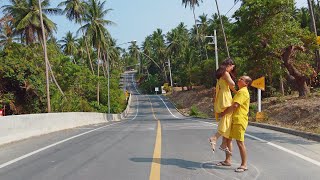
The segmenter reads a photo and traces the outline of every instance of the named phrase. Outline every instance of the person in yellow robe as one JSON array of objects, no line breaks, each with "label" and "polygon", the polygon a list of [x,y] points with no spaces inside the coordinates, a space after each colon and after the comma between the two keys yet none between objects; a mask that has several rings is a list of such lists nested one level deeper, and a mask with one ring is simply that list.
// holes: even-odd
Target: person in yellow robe
[{"label": "person in yellow robe", "polygon": [[227,153],[231,154],[230,148],[227,147],[226,138],[229,138],[231,123],[231,119],[232,113],[227,114],[219,119],[217,115],[222,112],[228,107],[232,105],[232,99],[231,90],[236,93],[235,87],[234,89],[235,84],[232,78],[234,77],[235,69],[235,65],[232,59],[228,58],[228,59],[224,60],[219,67],[216,73],[217,82],[215,91],[214,106],[215,117],[217,121],[219,121],[218,125],[218,129],[216,133],[211,137],[210,136],[209,141],[211,145],[212,150],[215,151],[215,146],[217,141],[219,137],[223,136],[222,144],[221,144],[219,148]]}]

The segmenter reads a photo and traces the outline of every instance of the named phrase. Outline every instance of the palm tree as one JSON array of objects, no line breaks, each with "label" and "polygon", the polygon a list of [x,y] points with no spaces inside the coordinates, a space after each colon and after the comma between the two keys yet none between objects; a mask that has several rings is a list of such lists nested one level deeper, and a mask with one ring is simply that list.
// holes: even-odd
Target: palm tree
[{"label": "palm tree", "polygon": [[178,26],[171,31],[167,33],[166,37],[168,45],[167,46],[167,50],[168,54],[172,57],[177,57],[181,56],[181,52],[184,50],[187,45],[188,41],[188,31],[185,26],[184,23],[180,23]]},{"label": "palm tree", "polygon": [[164,73],[164,80],[167,81],[166,66],[167,55],[166,54],[166,48],[167,48],[165,44],[164,34],[163,34],[161,29],[157,29],[157,30],[153,32],[152,37],[151,35],[152,48],[154,51],[154,59],[159,61],[160,66],[162,66],[162,70]]},{"label": "palm tree", "polygon": [[[182,4],[186,5],[185,6],[185,8],[189,5],[193,12],[194,20],[196,28],[197,27],[196,20],[195,11],[195,7],[196,5],[199,6],[199,3],[204,1],[202,0],[182,0]],[[198,29],[197,32],[198,34]]]},{"label": "palm tree", "polygon": [[[140,54],[141,62],[143,67],[147,68],[147,69],[148,76],[150,72],[150,74],[164,74],[162,73],[163,69],[160,66],[156,60],[160,60],[159,59],[157,56],[156,50],[156,46],[154,46],[155,42],[154,44],[153,36],[151,35],[150,35],[146,37],[144,42],[142,44],[142,51],[141,49]],[[147,61],[142,61],[145,60]],[[165,49],[164,47],[163,49]],[[160,69],[160,73],[159,71]]]},{"label": "palm tree", "polygon": [[[62,2],[57,6],[66,6],[63,12],[64,13],[65,13],[67,18],[71,21],[75,21],[75,22],[80,24],[81,27],[82,25],[82,20],[84,13],[85,15],[86,7],[86,3],[80,0],[67,0]],[[84,34],[84,32],[82,29],[83,36],[85,41],[85,45],[88,59],[89,59],[90,66],[91,68],[92,74],[94,74],[94,71],[91,58],[87,40]]]},{"label": "palm tree", "polygon": [[198,17],[200,18],[195,21],[198,22],[200,24],[198,28],[198,31],[200,38],[199,38],[201,43],[201,47],[204,47],[206,55],[207,60],[208,59],[208,55],[206,45],[203,46],[204,39],[207,32],[208,26],[209,26],[208,21],[207,15],[205,14],[203,14]]},{"label": "palm tree", "polygon": [[[176,74],[175,70],[180,69],[181,69],[181,66],[185,63],[185,59],[183,57],[184,52],[188,46],[188,40],[189,42],[188,35],[188,30],[184,24],[182,23],[179,24],[179,25],[170,32],[167,33],[166,37],[168,45],[167,48],[167,54],[170,59],[171,63],[171,68],[173,71],[172,73]],[[174,76],[177,77],[174,79],[177,79],[178,76]]]},{"label": "palm tree", "polygon": [[[40,19],[39,9],[39,5],[38,0],[10,0],[11,5],[6,5],[2,6],[5,15],[13,17],[15,21],[14,24],[15,29],[15,33],[19,34],[26,39],[23,41],[27,44],[33,43],[37,40],[41,41],[42,33]],[[49,8],[50,4],[49,5],[49,0],[44,0],[41,4],[42,8],[43,16],[44,31],[46,36],[47,36],[57,29],[56,24],[51,21],[45,14],[60,14],[61,10],[57,8]]]},{"label": "palm tree", "polygon": [[141,59],[139,59],[139,48],[137,44],[135,43],[137,42],[133,42],[128,48],[129,49],[129,53],[132,59],[134,59],[134,61],[140,61],[138,62],[139,66],[139,75],[141,70],[142,64]]},{"label": "palm tree", "polygon": [[198,43],[199,41],[200,51],[200,56],[201,54],[201,46],[199,38],[198,26],[197,25],[195,13],[195,6],[199,6],[200,2],[203,2],[203,0],[182,0],[182,4],[186,5],[185,6],[185,8],[189,5],[192,10],[194,19],[195,26],[197,38]]},{"label": "palm tree", "polygon": [[[87,9],[84,15],[83,20],[85,23],[81,28],[80,26],[80,30],[84,30],[86,35],[90,40],[90,41],[97,51],[97,58],[98,56],[97,65],[97,75],[99,79],[99,71],[100,67],[101,53],[100,54],[101,48],[102,48],[106,47],[107,39],[106,35],[108,35],[107,28],[106,30],[105,26],[114,24],[112,21],[104,19],[104,16],[108,14],[112,9],[104,9],[105,1],[102,3],[99,1],[93,0],[88,1],[90,2],[86,2]],[[98,78],[97,93],[97,101],[99,105],[99,80]]]},{"label": "palm tree", "polygon": [[108,45],[109,43],[107,50],[108,53],[107,54],[110,62],[110,66],[111,68],[115,68],[119,66],[118,61],[116,61],[120,59],[120,53],[122,49],[121,48],[116,46],[116,40],[111,38],[110,40],[109,38],[109,42]]},{"label": "palm tree", "polygon": [[61,46],[62,49],[65,54],[66,55],[71,56],[74,61],[75,64],[74,55],[76,54],[76,50],[77,46],[76,37],[75,37],[72,35],[74,34],[69,31],[67,32],[65,37],[63,37],[63,39],[58,42],[61,43],[62,43]]},{"label": "palm tree", "polygon": [[[77,42],[76,53],[77,57],[80,61],[82,63],[88,62],[89,61],[84,61],[83,58],[87,58],[86,57],[88,54],[86,50],[86,48],[85,37],[83,36],[76,40]],[[89,53],[91,53],[90,51]],[[89,65],[88,63],[87,65]]]}]

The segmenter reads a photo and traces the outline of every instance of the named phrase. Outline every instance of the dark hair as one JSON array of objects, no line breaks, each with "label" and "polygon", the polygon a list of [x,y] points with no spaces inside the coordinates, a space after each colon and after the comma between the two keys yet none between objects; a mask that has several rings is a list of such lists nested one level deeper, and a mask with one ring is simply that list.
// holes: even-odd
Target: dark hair
[{"label": "dark hair", "polygon": [[[216,78],[219,79],[223,76],[226,71],[227,66],[231,65],[235,65],[233,60],[230,58],[228,58],[224,60],[219,67],[216,72]],[[230,71],[230,75],[234,81],[235,78],[236,76],[235,66],[231,72]]]}]

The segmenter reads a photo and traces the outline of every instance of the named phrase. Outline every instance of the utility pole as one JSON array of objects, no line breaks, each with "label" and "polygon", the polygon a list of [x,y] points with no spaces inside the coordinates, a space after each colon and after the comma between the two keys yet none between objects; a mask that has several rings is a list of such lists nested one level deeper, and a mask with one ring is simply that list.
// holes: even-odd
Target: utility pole
[{"label": "utility pole", "polygon": [[168,63],[170,76],[171,87],[173,88],[172,76],[171,67],[170,59],[168,59]]},{"label": "utility pole", "polygon": [[217,45],[217,37],[216,30],[214,30],[214,36],[210,35],[212,36],[204,36],[207,38],[212,38],[212,42],[207,43],[210,44],[214,44],[215,46],[215,52],[216,66],[216,71],[218,68],[218,52],[217,48],[218,50]]},{"label": "utility pole", "polygon": [[[317,30],[315,20],[313,8],[313,2],[312,0],[308,0],[309,14],[310,12],[311,22],[311,28],[314,33],[315,33],[316,37],[318,36],[317,34]],[[316,57],[316,61],[317,71],[318,73],[320,70],[320,56],[319,58],[320,54],[319,49],[317,49],[315,53]]]},{"label": "utility pole", "polygon": [[43,40],[43,46],[45,62],[46,70],[46,85],[47,101],[47,112],[50,113],[51,111],[50,93],[49,74],[49,62],[47,54],[46,39],[44,28],[43,19],[42,13],[41,0],[39,0],[39,10],[41,25]]}]

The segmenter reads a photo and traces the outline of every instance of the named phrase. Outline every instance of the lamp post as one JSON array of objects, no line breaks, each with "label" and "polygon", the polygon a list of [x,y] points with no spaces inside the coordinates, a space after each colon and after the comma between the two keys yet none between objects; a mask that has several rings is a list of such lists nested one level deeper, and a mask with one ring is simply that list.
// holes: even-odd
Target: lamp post
[{"label": "lamp post", "polygon": [[207,38],[212,38],[212,42],[207,43],[210,44],[214,44],[215,46],[215,52],[216,66],[216,71],[218,68],[218,58],[217,43],[217,39],[216,30],[214,30],[214,36],[204,36]]},{"label": "lamp post", "polygon": [[155,63],[156,66],[161,70],[162,70],[160,66],[159,67],[158,63],[156,63],[154,59],[153,59],[149,56],[143,52],[141,51],[139,51],[139,52],[149,59],[154,63]]}]

